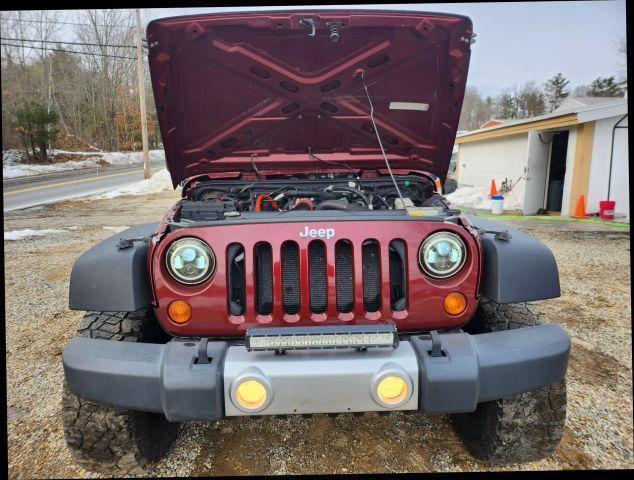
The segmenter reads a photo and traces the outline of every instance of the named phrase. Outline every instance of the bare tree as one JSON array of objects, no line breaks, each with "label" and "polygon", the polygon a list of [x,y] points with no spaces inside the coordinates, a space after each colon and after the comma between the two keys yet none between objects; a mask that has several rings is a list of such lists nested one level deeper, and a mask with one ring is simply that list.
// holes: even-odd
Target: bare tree
[{"label": "bare tree", "polygon": [[623,62],[619,64],[619,70],[618,75],[621,82],[627,79],[627,45],[625,37],[620,37],[617,42],[617,52]]},{"label": "bare tree", "polygon": [[527,118],[541,115],[545,113],[545,99],[541,87],[539,87],[535,81],[529,81],[522,86],[517,94],[518,118]]},{"label": "bare tree", "polygon": [[572,91],[571,96],[574,97],[584,97],[588,96],[589,85],[579,85],[575,87]]},{"label": "bare tree", "polygon": [[62,17],[59,12],[51,10],[15,11],[3,12],[1,25],[2,37],[16,39],[17,40],[2,42],[2,58],[8,58],[24,67],[32,58],[43,60],[46,56],[46,51],[40,49],[45,45],[36,42],[48,42],[56,40],[62,25],[60,21]]},{"label": "bare tree", "polygon": [[518,113],[517,104],[516,106],[517,101],[514,89],[508,88],[499,93],[495,102],[496,106],[496,114],[497,118],[504,119],[512,119],[517,118]]},{"label": "bare tree", "polygon": [[[27,103],[35,108],[43,105],[47,113],[59,119],[59,124],[50,128],[60,127],[60,133],[55,140],[58,145],[70,149],[135,149],[141,144],[138,96],[133,35],[134,18],[130,10],[86,10],[71,19],[76,28],[59,29],[67,14],[50,11],[4,12],[0,13],[0,27],[3,38],[12,40],[3,40],[0,47],[2,72],[2,120],[3,148],[19,148],[23,143],[14,123],[16,115]],[[148,117],[151,145],[155,148],[161,142],[153,102],[149,102]],[[146,70],[146,96],[151,99],[151,84]],[[72,41],[80,45],[68,44],[70,32],[76,34]],[[148,21],[147,12],[143,11],[144,24]]]},{"label": "bare tree", "polygon": [[84,43],[95,44],[82,47],[85,51],[96,54],[92,56],[86,56],[83,62],[92,76],[85,83],[87,96],[90,100],[93,116],[92,121],[93,132],[107,149],[113,150],[117,148],[116,121],[117,112],[116,103],[117,92],[120,87],[131,84],[135,72],[132,51],[129,47],[134,45],[133,38],[134,33],[133,29],[134,19],[130,10],[88,10],[83,13],[82,23],[88,24],[77,26],[75,31],[77,38]]},{"label": "bare tree", "polygon": [[517,119],[527,118],[545,114],[545,99],[542,91],[535,81],[529,81],[520,87],[516,86],[503,90],[496,98],[496,110],[498,118]]},{"label": "bare tree", "polygon": [[[12,40],[2,41],[2,92],[3,110],[2,114],[3,134],[3,148],[11,143],[11,139],[15,137],[10,128],[13,119],[8,112],[16,112],[30,102],[46,105],[47,113],[51,112],[53,91],[52,82],[52,67],[48,53],[43,47],[56,40],[61,28],[60,20],[62,15],[57,11],[46,10],[44,11],[21,11],[3,12],[0,26],[3,37]],[[6,85],[10,85],[10,89],[5,89]]]},{"label": "bare tree", "polygon": [[458,130],[471,130],[478,129],[484,123],[492,117],[493,113],[493,102],[491,98],[483,99],[476,88],[471,86],[466,88]]}]

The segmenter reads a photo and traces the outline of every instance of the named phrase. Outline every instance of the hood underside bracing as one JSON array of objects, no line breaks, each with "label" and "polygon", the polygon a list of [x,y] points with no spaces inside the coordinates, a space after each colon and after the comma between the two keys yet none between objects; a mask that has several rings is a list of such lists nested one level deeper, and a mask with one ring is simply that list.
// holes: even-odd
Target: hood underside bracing
[{"label": "hood underside bracing", "polygon": [[445,180],[466,85],[472,34],[471,22],[467,17],[433,13],[382,11],[292,11],[274,12],[213,14],[157,19],[148,25],[149,60],[157,111],[169,169],[174,185],[193,175],[254,172],[254,157],[259,169],[316,169],[325,165],[307,153],[311,152],[322,160],[345,163],[356,169],[376,169],[385,165],[371,120],[369,103],[360,76],[366,82],[374,107],[375,122],[392,168],[431,172]]}]

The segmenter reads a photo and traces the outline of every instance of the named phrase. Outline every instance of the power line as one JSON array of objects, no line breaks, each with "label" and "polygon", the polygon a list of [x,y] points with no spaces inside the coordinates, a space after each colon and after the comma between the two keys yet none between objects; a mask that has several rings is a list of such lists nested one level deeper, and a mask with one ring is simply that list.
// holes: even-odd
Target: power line
[{"label": "power line", "polygon": [[124,48],[135,49],[136,47],[131,45],[113,44],[104,44],[84,42],[60,41],[43,40],[33,39],[18,38],[0,37],[0,40],[16,41],[23,42],[45,43],[52,44],[65,44],[85,46],[111,47],[116,48]]},{"label": "power line", "polygon": [[30,22],[48,24],[48,23],[55,24],[69,25],[80,26],[93,27],[116,28],[121,28],[134,29],[134,26],[122,25],[92,24],[59,21],[51,20],[47,20],[29,19],[27,20],[23,20],[22,23],[32,23]]},{"label": "power line", "polygon": [[107,54],[101,54],[82,51],[67,50],[45,47],[28,46],[22,45],[14,44],[3,42],[2,45],[13,46],[13,47],[24,48],[52,51],[66,53],[70,53],[87,55],[101,57],[106,57],[128,59],[135,60],[135,58],[126,56]]}]

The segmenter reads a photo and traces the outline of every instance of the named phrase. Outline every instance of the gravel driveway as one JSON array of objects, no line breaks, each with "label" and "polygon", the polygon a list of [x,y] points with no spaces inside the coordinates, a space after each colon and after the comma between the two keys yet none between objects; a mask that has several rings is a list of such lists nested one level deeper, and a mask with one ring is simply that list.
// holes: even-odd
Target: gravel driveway
[{"label": "gravel driveway", "polygon": [[[68,202],[5,214],[4,231],[28,229],[64,229],[65,232],[5,243],[5,272],[9,457],[10,478],[99,477],[75,466],[65,446],[59,408],[62,381],[61,352],[74,333],[82,314],[68,310],[68,282],[73,262],[82,252],[114,232],[104,228],[126,226],[160,219],[177,196],[171,193],[151,196],[88,202]],[[534,222],[525,229],[545,242],[556,255],[561,275],[562,297],[538,303],[543,312],[566,328],[573,340],[568,377],[568,416],[564,437],[555,454],[543,461],[504,467],[510,469],[542,469],[634,468],[632,412],[631,296],[629,232],[574,232],[555,225]],[[148,476],[181,476],[302,473],[307,474],[488,470],[487,466],[470,458],[445,417],[396,413],[382,416],[370,412],[360,418],[353,415],[273,418],[265,417],[236,418],[211,424],[201,422],[182,424],[179,437],[168,457],[149,469]]]}]

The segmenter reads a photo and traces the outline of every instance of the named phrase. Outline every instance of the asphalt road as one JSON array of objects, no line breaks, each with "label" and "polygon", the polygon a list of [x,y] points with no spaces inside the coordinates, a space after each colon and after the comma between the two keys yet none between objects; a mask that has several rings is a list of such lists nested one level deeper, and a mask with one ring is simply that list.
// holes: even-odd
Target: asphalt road
[{"label": "asphalt road", "polygon": [[[143,180],[143,168],[139,165],[121,166],[78,170],[48,175],[41,175],[3,180],[3,208],[5,212],[94,194],[106,191]],[[150,164],[150,170],[152,174],[165,166],[164,162],[155,162]]]}]

